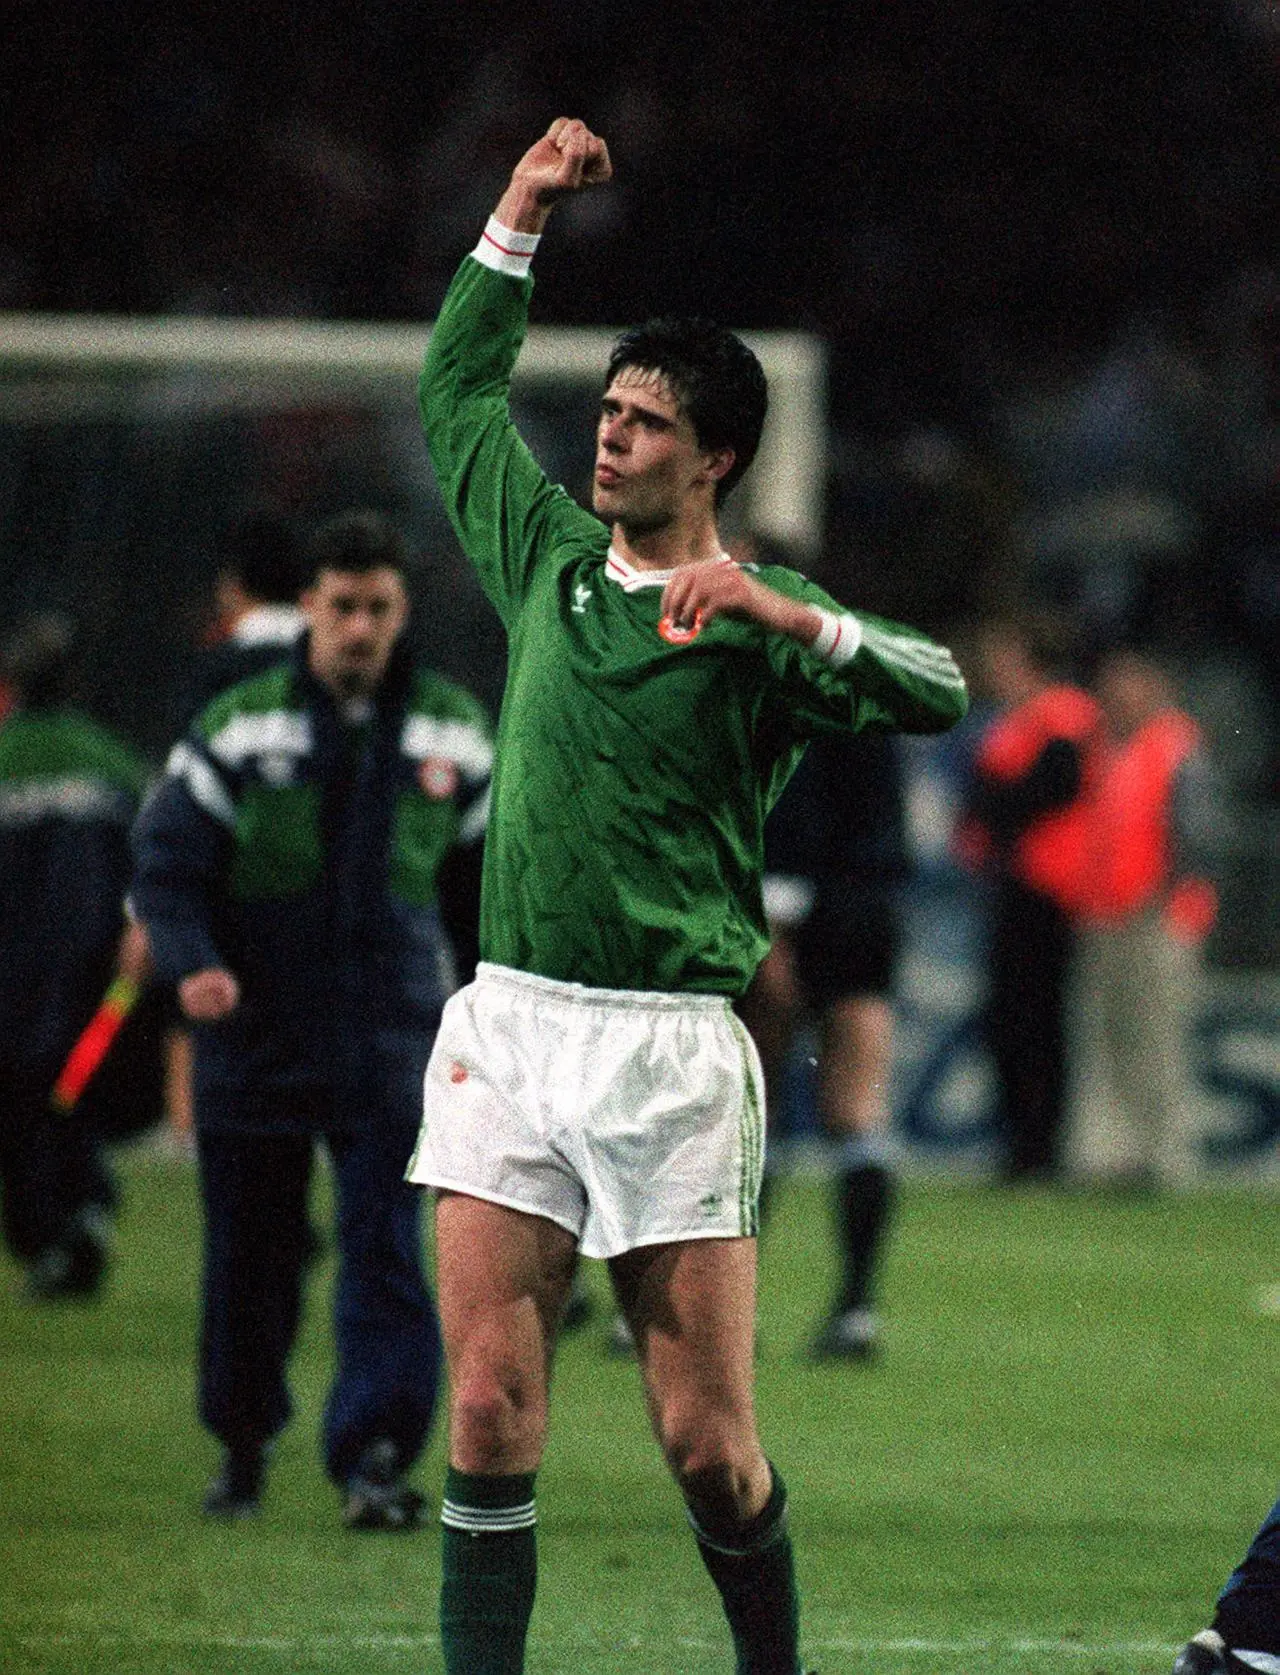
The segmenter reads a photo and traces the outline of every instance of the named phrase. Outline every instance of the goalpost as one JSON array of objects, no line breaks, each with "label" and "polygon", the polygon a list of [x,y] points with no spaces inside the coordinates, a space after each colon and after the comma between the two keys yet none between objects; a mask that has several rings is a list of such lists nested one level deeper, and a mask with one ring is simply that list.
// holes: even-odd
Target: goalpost
[{"label": "goalpost", "polygon": [[[419,325],[191,317],[128,317],[0,313],[0,424],[51,425],[119,415],[122,405],[136,420],[156,379],[162,381],[164,411],[249,412],[355,398],[411,404],[430,327]],[[826,461],[826,360],[823,342],[809,333],[743,332],[760,358],[770,385],[769,413],[756,462],[735,498],[740,522],[813,553],[821,541]],[[531,326],[516,369],[513,391],[557,384],[598,391],[614,331],[569,327]]]}]

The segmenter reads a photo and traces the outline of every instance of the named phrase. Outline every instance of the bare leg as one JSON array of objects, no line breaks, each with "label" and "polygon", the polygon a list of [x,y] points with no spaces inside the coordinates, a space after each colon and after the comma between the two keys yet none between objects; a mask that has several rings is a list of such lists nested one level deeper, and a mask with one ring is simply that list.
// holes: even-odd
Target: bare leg
[{"label": "bare leg", "polygon": [[441,1320],[450,1380],[449,1432],[451,1464],[468,1472],[528,1472],[537,1470],[546,1436],[548,1384],[555,1330],[576,1262],[575,1242],[566,1231],[550,1221],[458,1193],[444,1193],[436,1207],[437,1282]]},{"label": "bare leg", "polygon": [[830,1006],[823,1021],[819,1093],[820,1114],[829,1133],[839,1138],[880,1132],[887,1127],[889,1116],[888,1092],[893,1048],[893,1010],[890,1001],[882,996],[869,994],[843,997]]},{"label": "bare leg", "polygon": [[442,1510],[443,1537],[440,1621],[447,1675],[520,1675],[536,1583],[534,1479],[546,1438],[550,1368],[557,1328],[576,1262],[575,1240],[552,1222],[461,1194],[445,1193],[436,1207],[437,1285],[450,1384],[449,1464]]},{"label": "bare leg", "polygon": [[763,1453],[755,1421],[753,1352],[756,1270],[755,1241],[738,1239],[692,1241],[630,1252],[611,1264],[615,1288],[635,1338],[651,1420],[665,1458],[685,1498],[701,1557],[718,1589],[734,1640],[739,1675],[796,1675],[799,1610],[791,1545],[786,1523],[786,1490]]},{"label": "bare leg", "polygon": [[772,1107],[778,1079],[803,1009],[793,949],[785,933],[771,926],[774,940],[739,1005],[739,1012],[757,1046],[765,1074],[768,1103]]},{"label": "bare leg", "polygon": [[757,1437],[753,1398],[756,1247],[752,1239],[706,1239],[640,1249],[613,1260],[611,1271],[618,1299],[635,1338],[650,1417],[666,1461],[692,1508],[742,1522],[761,1510],[769,1493],[769,1468]]}]

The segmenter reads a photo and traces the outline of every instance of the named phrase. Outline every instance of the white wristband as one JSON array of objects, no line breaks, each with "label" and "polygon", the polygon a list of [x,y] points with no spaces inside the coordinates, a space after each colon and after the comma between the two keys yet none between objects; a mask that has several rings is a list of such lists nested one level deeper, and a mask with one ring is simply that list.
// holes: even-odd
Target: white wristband
[{"label": "white wristband", "polygon": [[491,215],[477,246],[472,253],[477,261],[495,271],[519,278],[526,276],[530,272],[531,260],[540,240],[540,235],[516,231],[506,227]]},{"label": "white wristband", "polygon": [[821,624],[818,634],[808,649],[838,669],[850,662],[858,650],[862,640],[862,628],[858,618],[850,613],[837,614],[818,608]]}]

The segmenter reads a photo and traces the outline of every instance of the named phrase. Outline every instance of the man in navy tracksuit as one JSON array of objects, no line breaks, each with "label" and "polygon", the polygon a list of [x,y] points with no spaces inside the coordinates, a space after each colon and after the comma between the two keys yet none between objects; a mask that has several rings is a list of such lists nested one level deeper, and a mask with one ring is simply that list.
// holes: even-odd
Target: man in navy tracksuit
[{"label": "man in navy tracksuit", "polygon": [[437,1319],[421,1266],[418,1192],[402,1180],[420,1119],[422,1074],[453,973],[436,901],[437,872],[449,852],[481,835],[493,746],[486,716],[471,695],[414,665],[402,637],[408,611],[400,535],[374,513],[333,519],[317,533],[303,605],[310,625],[289,659],[218,696],[194,721],[137,823],[131,907],[146,928],[158,974],[175,983],[180,1007],[195,1026],[194,1099],[206,1239],[199,1412],[225,1451],[204,1503],[209,1516],[242,1517],[258,1511],[270,1444],[291,1413],[285,1367],[298,1327],[308,1244],[307,1193],[316,1139],[323,1138],[332,1164],[336,1201],[335,1371],[324,1418],[325,1469],[340,1489],[348,1527],[406,1529],[418,1523],[422,1499],[406,1481],[433,1424],[440,1355]]}]

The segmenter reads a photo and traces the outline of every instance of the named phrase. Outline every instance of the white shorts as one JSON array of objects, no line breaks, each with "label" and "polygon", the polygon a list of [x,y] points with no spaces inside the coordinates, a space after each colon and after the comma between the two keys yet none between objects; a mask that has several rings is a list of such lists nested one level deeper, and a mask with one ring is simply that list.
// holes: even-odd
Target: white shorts
[{"label": "white shorts", "polygon": [[640,1246],[706,1237],[754,1236],[764,1149],[763,1077],[753,1042],[723,996],[595,989],[480,963],[475,981],[448,1000],[426,1074],[424,1121],[406,1177],[417,1184],[458,1191],[550,1219],[574,1234],[584,1255],[606,1258]]}]

